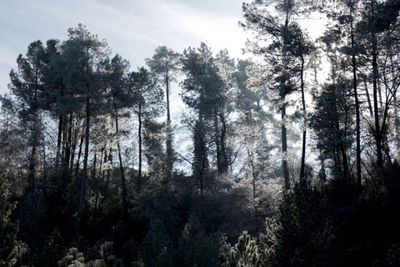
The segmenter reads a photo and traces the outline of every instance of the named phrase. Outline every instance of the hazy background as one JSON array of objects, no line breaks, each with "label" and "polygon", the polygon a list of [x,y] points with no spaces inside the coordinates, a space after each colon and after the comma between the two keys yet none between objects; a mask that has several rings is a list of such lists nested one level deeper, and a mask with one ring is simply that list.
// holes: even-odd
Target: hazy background
[{"label": "hazy background", "polygon": [[67,28],[75,27],[80,23],[86,25],[91,32],[98,35],[99,39],[106,39],[113,53],[117,53],[128,60],[133,68],[144,65],[144,59],[152,56],[155,48],[161,44],[180,52],[189,46],[199,47],[200,42],[205,42],[216,52],[221,49],[227,48],[233,58],[241,57],[246,38],[242,29],[238,26],[238,22],[242,17],[242,11],[241,7],[243,0],[204,0],[200,1],[192,0],[121,0],[117,1],[105,0],[42,0],[38,1],[24,0],[1,0],[0,13],[0,93],[6,93],[9,80],[9,73],[11,68],[15,68],[17,55],[26,53],[27,46],[32,42],[39,39],[44,42],[52,38],[63,40],[67,38]]}]

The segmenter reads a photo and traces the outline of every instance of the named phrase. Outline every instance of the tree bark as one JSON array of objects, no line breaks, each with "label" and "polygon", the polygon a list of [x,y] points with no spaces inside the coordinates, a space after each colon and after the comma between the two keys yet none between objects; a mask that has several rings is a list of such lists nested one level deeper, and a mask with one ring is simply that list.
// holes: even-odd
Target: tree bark
[{"label": "tree bark", "polygon": [[284,177],[285,191],[286,193],[290,188],[290,181],[288,165],[287,160],[287,138],[286,119],[286,107],[285,98],[283,98],[283,102],[281,109],[281,120],[282,124],[281,129],[282,149],[282,168]]},{"label": "tree bark", "polygon": [[61,115],[59,115],[58,131],[57,140],[56,160],[55,165],[56,173],[58,173],[60,157],[61,143],[62,134],[63,116]]},{"label": "tree bark", "polygon": [[173,157],[172,138],[171,120],[170,111],[170,101],[169,96],[170,98],[169,79],[168,70],[167,70],[165,78],[166,87],[166,91],[167,119],[167,135],[166,144],[167,164],[167,181],[164,183],[168,183],[172,176],[173,165],[174,161]]},{"label": "tree bark", "polygon": [[[379,170],[383,167],[382,146],[382,137],[380,129],[379,115],[378,102],[378,88],[377,84],[378,76],[377,53],[377,43],[376,32],[375,27],[372,27],[371,35],[372,45],[372,57],[373,79],[373,94],[374,110],[375,132],[376,149],[377,155],[377,166]],[[372,17],[374,13],[374,3],[371,3]]]},{"label": "tree bark", "polygon": [[[79,148],[77,161],[76,164],[75,175],[77,178],[78,174],[80,165],[80,160],[82,152],[82,147],[84,139],[84,135],[82,131],[81,135]],[[85,126],[87,127],[86,124]]]},{"label": "tree bark", "polygon": [[352,58],[352,62],[353,82],[353,86],[355,102],[356,116],[356,160],[357,174],[356,183],[358,192],[361,192],[362,187],[361,180],[362,179],[361,174],[361,154],[360,131],[360,111],[358,98],[357,85],[356,63],[355,46],[354,34],[353,19],[353,12],[351,12],[351,36]]},{"label": "tree bark", "polygon": [[139,125],[138,126],[138,173],[137,190],[139,191],[141,186],[142,174],[142,116],[141,103],[139,102],[138,121]]},{"label": "tree bark", "polygon": [[[122,196],[125,210],[127,207],[127,195],[126,182],[124,170],[122,161],[121,150],[119,141],[118,139],[117,144],[118,153],[120,169],[121,176]],[[113,99],[114,103],[115,121],[115,130],[118,138],[119,131],[118,116],[118,112],[115,96]]]},{"label": "tree bark", "polygon": [[83,173],[81,182],[80,197],[78,214],[81,215],[84,209],[85,200],[86,192],[87,172],[88,159],[89,151],[90,126],[90,101],[89,92],[86,98],[86,119],[85,140],[85,152],[84,156]]},{"label": "tree bark", "polygon": [[303,130],[302,151],[301,161],[300,178],[300,182],[303,186],[305,183],[305,158],[306,146],[307,124],[307,120],[306,115],[307,117],[306,110],[305,96],[304,87],[304,58],[302,55],[301,60],[301,90],[302,100],[303,118],[304,122],[303,126]]}]

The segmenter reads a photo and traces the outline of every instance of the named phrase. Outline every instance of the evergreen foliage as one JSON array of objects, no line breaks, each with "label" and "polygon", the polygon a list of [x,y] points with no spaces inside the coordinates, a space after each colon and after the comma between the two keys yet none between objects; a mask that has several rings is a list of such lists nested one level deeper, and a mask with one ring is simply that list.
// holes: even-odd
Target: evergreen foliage
[{"label": "evergreen foliage", "polygon": [[[68,30],[67,40],[35,41],[28,45],[26,54],[17,56],[17,67],[10,72],[9,93],[0,96],[0,266],[336,266],[397,266],[400,259],[400,220],[397,215],[400,205],[400,137],[399,88],[400,30],[398,1],[330,1],[256,0],[243,5],[244,21],[239,24],[255,35],[246,48],[257,58],[253,60],[232,60],[227,50],[216,52],[204,43],[183,50],[182,54],[164,46],[158,47],[146,62],[148,68],[131,69],[131,63],[111,51],[107,44],[81,24]],[[328,24],[320,37],[313,40],[308,36],[308,24],[302,22],[321,16]],[[323,62],[328,72],[325,80],[318,61]],[[179,103],[180,114],[173,114],[173,103]],[[169,99],[177,90],[182,99]]]}]

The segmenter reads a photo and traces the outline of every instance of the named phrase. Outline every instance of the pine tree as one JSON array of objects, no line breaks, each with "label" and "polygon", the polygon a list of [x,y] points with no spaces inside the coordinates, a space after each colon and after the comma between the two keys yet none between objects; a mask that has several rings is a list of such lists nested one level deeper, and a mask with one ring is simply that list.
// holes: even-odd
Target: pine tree
[{"label": "pine tree", "polygon": [[29,44],[26,56],[19,55],[17,59],[18,69],[10,71],[10,76],[11,82],[9,87],[13,97],[14,104],[17,108],[18,112],[18,116],[22,124],[21,126],[28,132],[28,142],[31,149],[29,158],[28,175],[28,180],[29,188],[33,189],[35,185],[37,167],[38,163],[38,157],[42,131],[41,111],[44,98],[43,89],[43,76],[42,69],[45,52],[45,48],[40,40]]},{"label": "pine tree", "polygon": [[163,92],[159,86],[157,86],[156,81],[151,76],[149,71],[142,67],[137,72],[133,72],[129,74],[129,83],[130,93],[134,101],[132,108],[137,117],[138,125],[138,166],[137,189],[139,191],[141,186],[142,180],[143,151],[143,131],[144,121],[149,118],[155,118],[159,116],[161,112],[162,107],[157,104],[161,101],[163,96]]},{"label": "pine tree", "polygon": [[[304,70],[304,60],[308,49],[302,40],[304,36],[299,33],[300,28],[295,21],[295,16],[305,11],[301,1],[285,0],[275,0],[273,1],[256,1],[243,5],[243,9],[245,20],[241,25],[245,28],[255,33],[257,40],[249,45],[249,50],[256,55],[260,55],[264,58],[266,71],[264,70],[259,78],[261,83],[265,83],[268,89],[275,92],[276,96],[276,101],[281,114],[282,169],[286,193],[290,188],[290,183],[289,170],[287,158],[288,157],[287,130],[288,117],[287,113],[288,101],[288,96],[298,89],[297,81],[296,77],[303,78]],[[300,88],[304,93],[304,83],[302,78]],[[305,105],[303,105],[303,111],[305,114]],[[306,136],[303,132],[304,140]]]},{"label": "pine tree", "polygon": [[105,41],[101,41],[94,35],[89,32],[81,23],[77,28],[69,28],[69,39],[63,45],[63,55],[65,58],[66,71],[64,74],[64,81],[68,90],[73,90],[75,95],[75,99],[80,105],[82,111],[85,115],[85,132],[84,136],[85,144],[83,167],[79,199],[78,212],[81,215],[83,211],[85,202],[88,172],[88,166],[90,139],[91,120],[96,113],[102,110],[101,106],[106,88],[105,77],[105,69],[109,51]]},{"label": "pine tree", "polygon": [[166,103],[167,116],[166,133],[167,137],[166,140],[167,170],[167,179],[163,182],[168,182],[172,175],[174,160],[174,154],[172,145],[173,141],[172,125],[170,107],[170,99],[171,83],[176,81],[177,75],[179,70],[180,60],[179,62],[180,55],[176,52],[164,46],[159,46],[161,47],[156,48],[155,53],[151,59],[146,59],[146,63],[150,68],[151,72],[156,76],[165,89]]}]

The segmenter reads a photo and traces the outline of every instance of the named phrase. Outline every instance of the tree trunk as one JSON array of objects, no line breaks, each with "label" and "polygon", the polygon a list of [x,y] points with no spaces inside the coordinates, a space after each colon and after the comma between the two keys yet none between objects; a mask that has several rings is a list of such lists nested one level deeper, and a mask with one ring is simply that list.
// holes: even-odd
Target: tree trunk
[{"label": "tree trunk", "polygon": [[97,152],[95,148],[94,155],[92,170],[91,177],[92,181],[94,181],[96,177],[96,173],[97,157]]},{"label": "tree trunk", "polygon": [[172,130],[171,125],[170,108],[170,104],[169,93],[170,95],[169,88],[169,80],[168,71],[165,78],[166,87],[166,91],[167,119],[167,135],[166,144],[167,164],[167,181],[164,183],[168,183],[172,176],[173,165],[174,161],[173,157],[172,140]]},{"label": "tree trunk", "polygon": [[281,122],[282,124],[281,129],[282,149],[282,167],[284,179],[285,187],[285,194],[290,188],[290,181],[288,165],[287,160],[287,139],[286,118],[286,107],[285,98],[283,98],[283,102],[281,109]]},{"label": "tree trunk", "polygon": [[70,174],[69,167],[71,153],[72,141],[72,128],[73,128],[72,124],[73,120],[73,116],[71,112],[69,116],[68,131],[67,135],[68,134],[66,146],[65,156],[64,160],[65,162],[63,171],[64,175],[64,176],[68,176]]},{"label": "tree trunk", "polygon": [[90,99],[88,94],[86,97],[86,119],[85,140],[85,152],[84,156],[83,173],[81,183],[80,193],[79,208],[78,212],[81,216],[84,209],[85,198],[86,192],[87,170],[89,151],[90,126]]},{"label": "tree trunk", "polygon": [[[35,182],[36,162],[36,158],[38,142],[39,134],[39,116],[38,112],[39,112],[36,108],[33,112],[34,118],[33,124],[32,127],[33,127],[32,131],[31,140],[32,148],[31,153],[28,170],[28,180],[29,188],[32,190],[35,186]],[[37,100],[37,89],[34,94],[34,99],[36,103]]]},{"label": "tree trunk", "polygon": [[367,98],[369,113],[370,111],[370,116],[373,117],[373,110],[370,97],[368,90],[367,82],[365,77],[364,76],[363,81],[364,85]]},{"label": "tree trunk", "polygon": [[226,151],[226,147],[225,143],[226,137],[226,124],[224,116],[222,112],[220,112],[219,115],[221,124],[220,139],[220,147],[221,151],[220,154],[221,158],[220,162],[221,166],[221,172],[224,174],[228,172],[228,157]]},{"label": "tree trunk", "polygon": [[[282,97],[281,115],[281,119],[282,127],[281,125],[282,158],[282,167],[285,187],[284,188],[284,193],[288,192],[290,188],[290,181],[288,165],[287,160],[287,139],[286,118],[286,94]],[[288,29],[289,23],[289,13],[290,9],[288,8],[286,9],[285,24],[285,31],[289,30]],[[284,69],[285,73],[286,71],[288,66],[287,65],[284,58],[282,58]],[[286,37],[284,36],[283,35],[284,42]],[[282,91],[285,88],[281,88]]]},{"label": "tree trunk", "polygon": [[78,173],[80,165],[80,160],[82,152],[82,148],[84,137],[84,135],[82,131],[81,135],[79,148],[77,161],[76,164],[75,175],[77,178],[78,174]]},{"label": "tree trunk", "polygon": [[302,55],[301,60],[301,88],[303,115],[304,124],[303,125],[303,130],[302,151],[301,161],[300,178],[300,182],[303,186],[305,183],[305,162],[306,142],[307,129],[306,106],[305,100],[304,83],[304,58]]},{"label": "tree trunk", "polygon": [[[372,27],[371,37],[372,41],[372,53],[373,83],[373,95],[374,109],[375,131],[376,150],[377,154],[377,166],[379,170],[383,167],[382,148],[382,137],[380,129],[379,115],[378,104],[378,88],[377,84],[378,76],[377,53],[377,41],[375,29],[376,28]],[[374,13],[374,4],[372,4],[372,13]]]},{"label": "tree trunk", "polygon": [[215,107],[214,109],[214,125],[215,135],[214,140],[216,147],[216,151],[217,167],[217,171],[218,175],[220,175],[222,174],[221,157],[221,153],[219,135],[219,124],[218,120],[217,111]]},{"label": "tree trunk", "polygon": [[353,21],[353,14],[351,14],[351,37],[352,57],[352,61],[353,83],[353,87],[355,100],[356,116],[356,158],[357,176],[356,180],[357,188],[358,192],[361,192],[362,187],[361,182],[362,177],[361,176],[361,155],[360,132],[360,111],[358,98],[357,85],[356,63],[355,48],[354,34]]},{"label": "tree trunk", "polygon": [[61,115],[59,115],[58,131],[57,140],[56,161],[55,164],[56,173],[58,174],[59,164],[60,158],[61,142],[62,134],[63,116]]},{"label": "tree trunk", "polygon": [[78,140],[77,141],[78,137],[79,127],[75,127],[73,138],[71,153],[70,165],[69,170],[70,168],[70,174],[72,174],[74,163],[76,149]]},{"label": "tree trunk", "polygon": [[138,173],[137,190],[139,191],[141,186],[142,174],[142,116],[141,103],[139,103],[138,122],[139,123],[138,128]]},{"label": "tree trunk", "polygon": [[[125,211],[127,207],[127,195],[126,182],[123,165],[122,161],[121,150],[119,140],[117,142],[118,153],[119,161],[121,176],[122,195]],[[118,118],[118,111],[115,97],[113,98],[114,102],[115,122],[115,127],[117,138],[118,138],[119,129]]]}]

